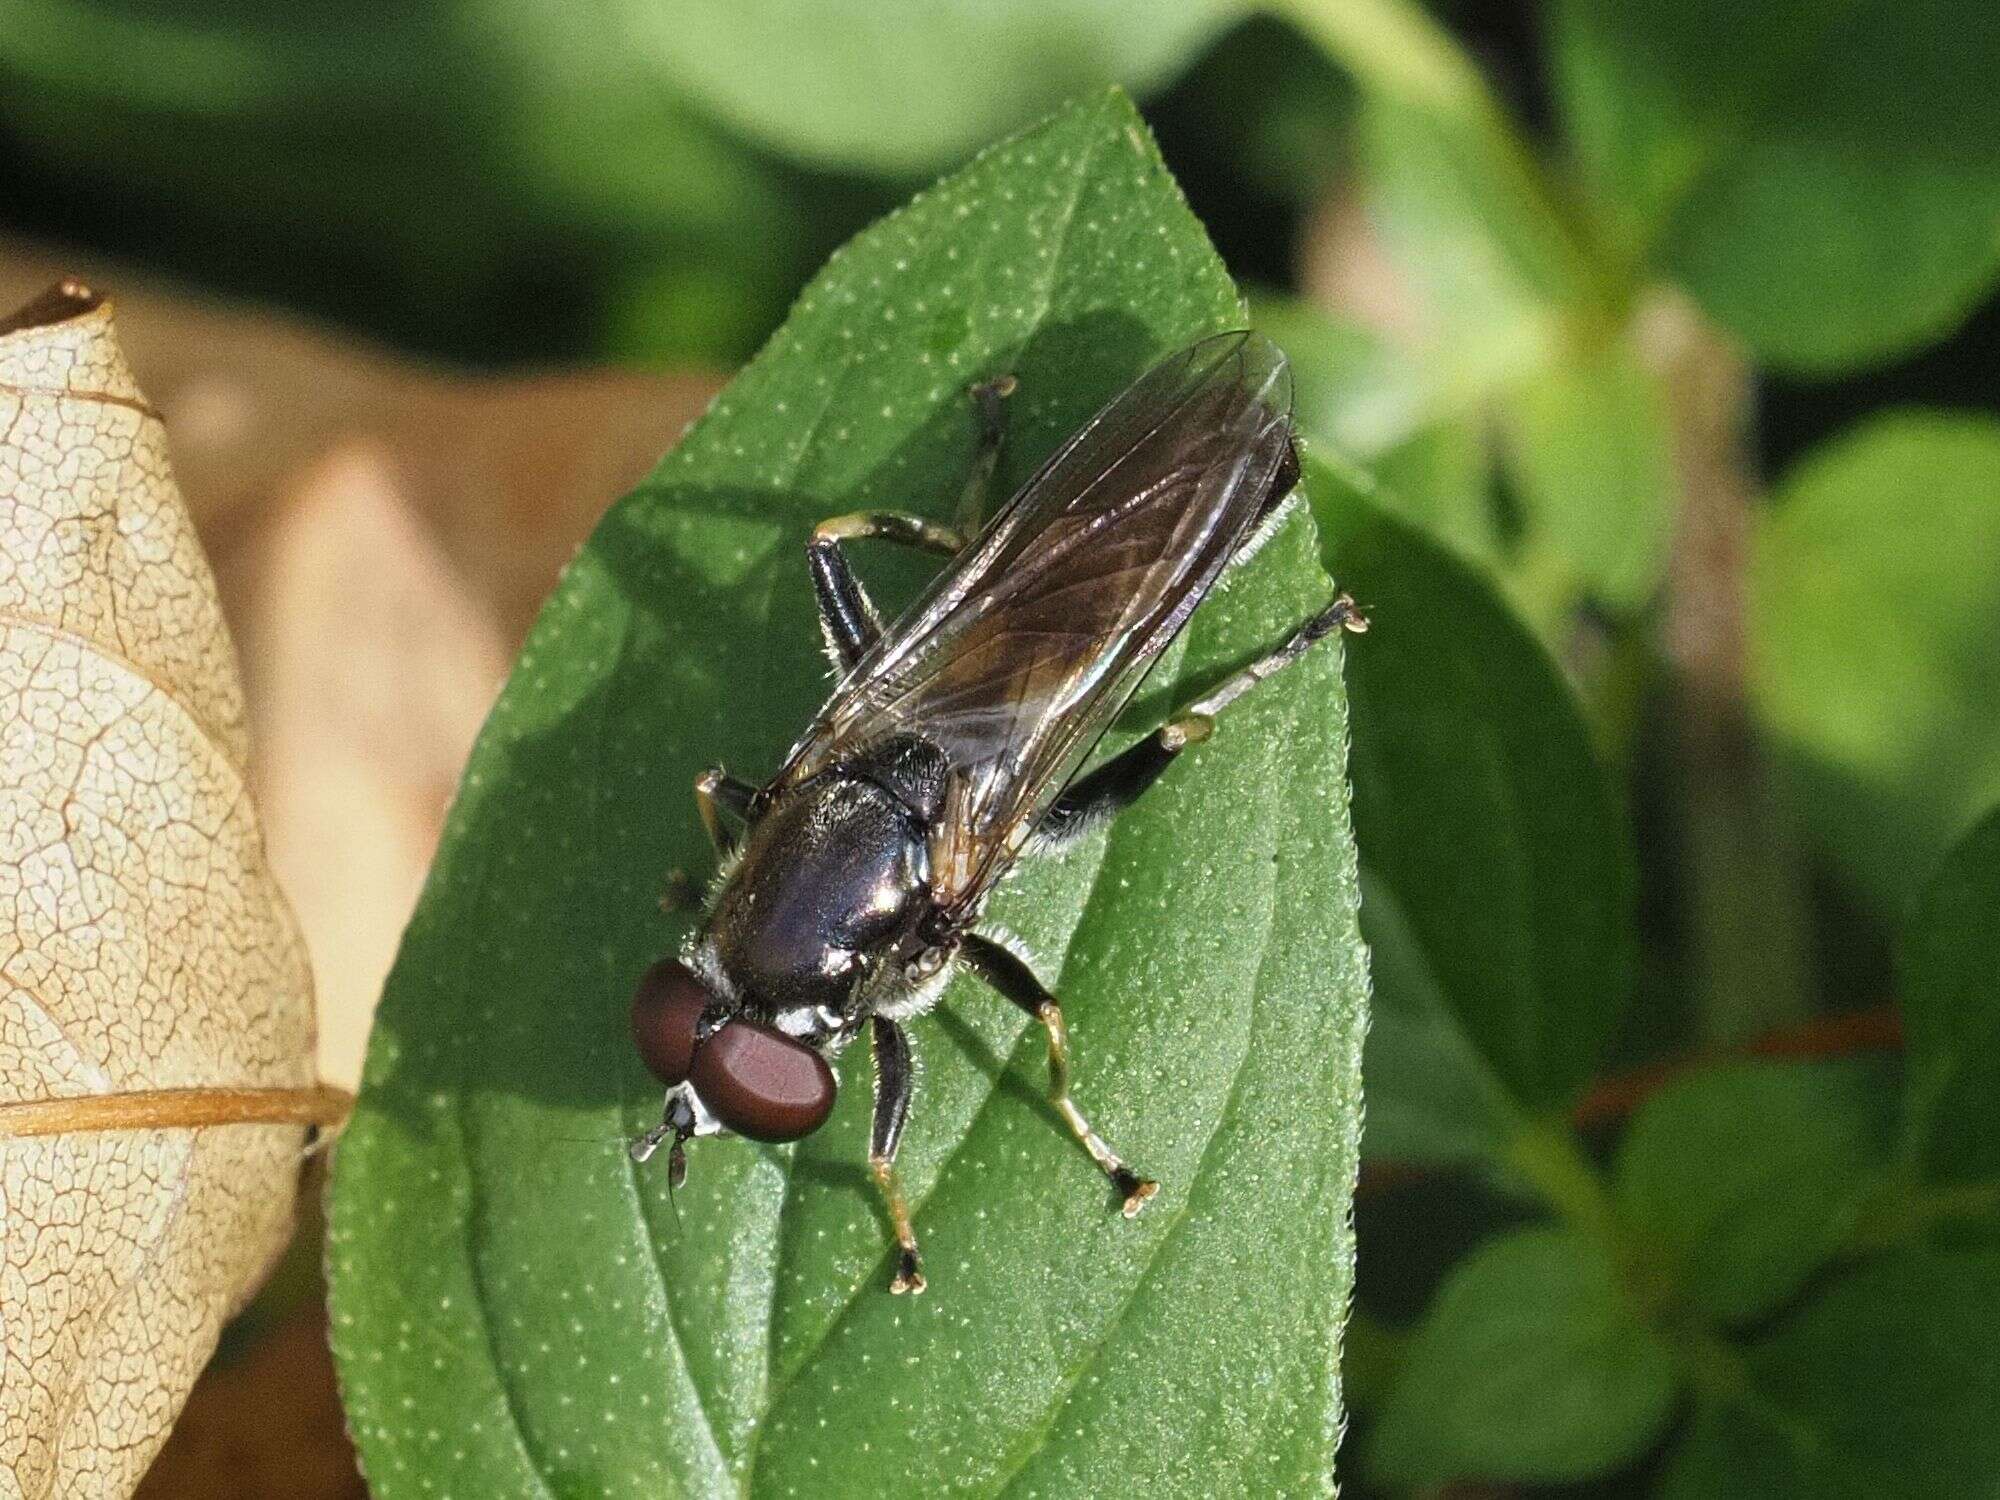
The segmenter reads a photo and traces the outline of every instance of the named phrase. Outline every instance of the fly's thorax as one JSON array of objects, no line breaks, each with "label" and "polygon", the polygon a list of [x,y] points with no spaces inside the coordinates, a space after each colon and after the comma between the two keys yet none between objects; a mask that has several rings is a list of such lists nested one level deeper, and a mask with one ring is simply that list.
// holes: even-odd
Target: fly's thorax
[{"label": "fly's thorax", "polygon": [[824,1035],[827,1016],[850,1017],[861,989],[929,912],[928,857],[923,823],[900,798],[865,776],[835,770],[782,792],[748,830],[738,861],[714,901],[701,942],[743,1008],[799,1035]]}]

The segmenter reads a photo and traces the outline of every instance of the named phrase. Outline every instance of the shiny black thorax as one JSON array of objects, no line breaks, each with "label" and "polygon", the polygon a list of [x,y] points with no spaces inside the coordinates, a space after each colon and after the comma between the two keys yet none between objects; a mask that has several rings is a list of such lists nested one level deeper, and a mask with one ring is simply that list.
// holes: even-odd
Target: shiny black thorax
[{"label": "shiny black thorax", "polygon": [[898,966],[930,943],[935,912],[929,893],[929,830],[942,805],[946,761],[934,746],[906,737],[882,743],[797,785],[769,789],[758,799],[737,860],[715,898],[705,927],[718,961],[746,1012],[775,1019],[789,1012],[820,1013],[827,1021],[800,1029],[803,1035],[821,1031],[834,1016],[851,1025],[865,1014],[863,994],[890,964]]}]

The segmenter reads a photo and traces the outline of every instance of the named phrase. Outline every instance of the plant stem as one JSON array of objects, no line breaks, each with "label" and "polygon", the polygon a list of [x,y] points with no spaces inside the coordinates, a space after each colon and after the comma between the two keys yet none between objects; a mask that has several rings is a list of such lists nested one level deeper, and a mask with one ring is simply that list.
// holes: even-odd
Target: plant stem
[{"label": "plant stem", "polygon": [[1797,1022],[1807,1014],[1806,907],[1803,875],[1788,825],[1775,805],[1747,702],[1747,577],[1756,482],[1747,436],[1751,390],[1749,371],[1738,354],[1682,298],[1661,296],[1648,306],[1641,321],[1641,348],[1666,381],[1680,499],[1662,626],[1663,647],[1675,677],[1671,697],[1689,898],[1686,921],[1699,1043],[1709,1047],[1736,1046],[1761,1031]]},{"label": "plant stem", "polygon": [[1534,1119],[1524,1122],[1509,1142],[1504,1161],[1540,1193],[1569,1224],[1604,1244],[1623,1261],[1628,1237],[1600,1173],[1587,1157],[1567,1124],[1558,1120]]},{"label": "plant stem", "polygon": [[1893,1005],[1866,1010],[1811,1017],[1797,1024],[1765,1032],[1740,1047],[1721,1051],[1708,1050],[1672,1058],[1599,1079],[1590,1087],[1570,1115],[1577,1129],[1588,1130],[1622,1121],[1667,1084],[1689,1072],[1730,1057],[1814,1060],[1902,1050],[1903,1042],[1900,1015]]}]

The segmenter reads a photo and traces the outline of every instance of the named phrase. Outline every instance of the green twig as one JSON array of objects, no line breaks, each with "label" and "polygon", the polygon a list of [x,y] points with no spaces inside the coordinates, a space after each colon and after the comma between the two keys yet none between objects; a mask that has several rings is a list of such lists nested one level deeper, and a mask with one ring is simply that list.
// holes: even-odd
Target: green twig
[{"label": "green twig", "polygon": [[1376,101],[1422,112],[1481,164],[1487,186],[1509,206],[1509,216],[1535,236],[1537,254],[1546,257],[1548,276],[1525,266],[1529,282],[1555,297],[1575,334],[1588,341],[1623,323],[1633,291],[1628,260],[1611,252],[1589,217],[1577,212],[1550,176],[1475,64],[1443,26],[1411,0],[1265,0],[1271,13],[1296,26]]}]

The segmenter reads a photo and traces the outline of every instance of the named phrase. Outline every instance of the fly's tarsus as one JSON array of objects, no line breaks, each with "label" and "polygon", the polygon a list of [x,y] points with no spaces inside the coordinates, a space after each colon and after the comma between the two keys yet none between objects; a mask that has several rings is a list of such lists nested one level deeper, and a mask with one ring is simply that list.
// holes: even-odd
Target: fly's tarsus
[{"label": "fly's tarsus", "polygon": [[895,1263],[889,1290],[895,1294],[923,1294],[928,1283],[921,1270],[921,1260],[905,1197],[892,1162],[882,1156],[870,1156],[870,1171],[882,1198],[896,1246]]}]

